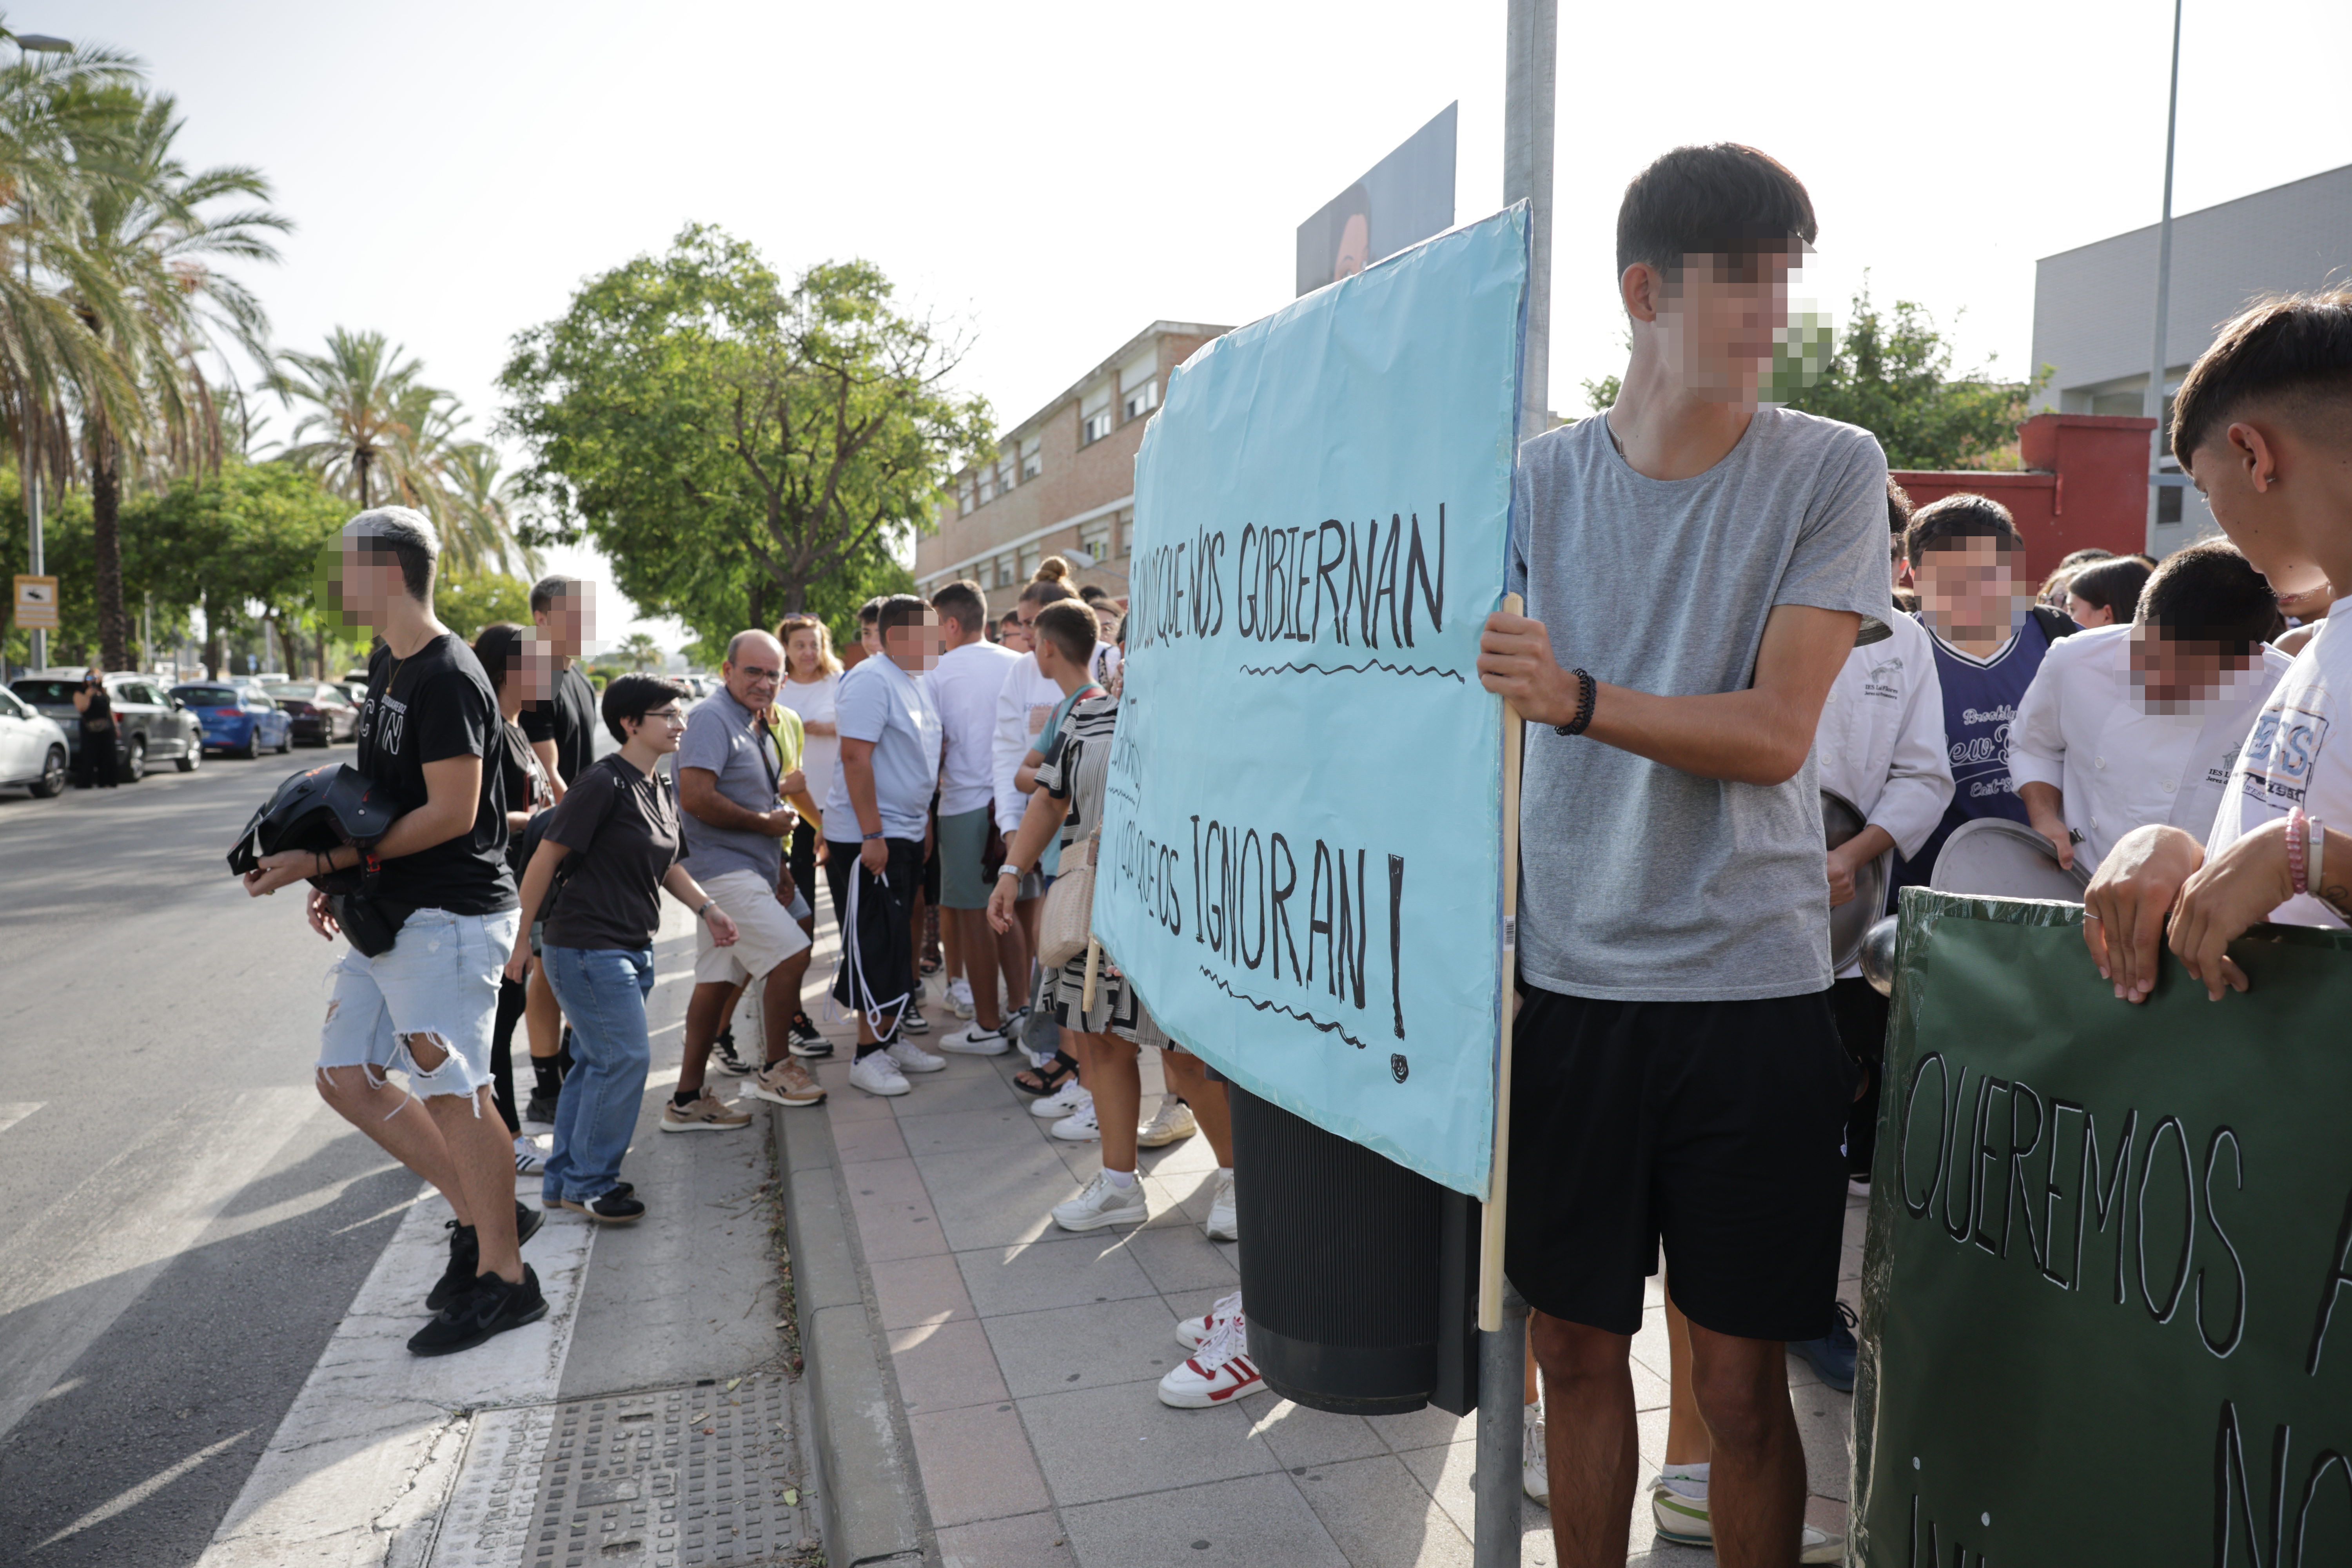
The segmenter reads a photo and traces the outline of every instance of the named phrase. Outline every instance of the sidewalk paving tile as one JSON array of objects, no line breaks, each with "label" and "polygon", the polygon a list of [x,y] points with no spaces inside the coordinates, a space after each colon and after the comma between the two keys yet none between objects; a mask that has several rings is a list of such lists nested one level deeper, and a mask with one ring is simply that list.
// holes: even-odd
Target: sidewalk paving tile
[{"label": "sidewalk paving tile", "polygon": [[1433,1405],[1407,1414],[1368,1416],[1369,1423],[1391,1451],[1397,1452],[1438,1447],[1473,1439],[1475,1432],[1475,1416],[1456,1416]]},{"label": "sidewalk paving tile", "polygon": [[1278,1475],[1154,1492],[1082,1507],[1065,1507],[1064,1515],[1079,1563],[1107,1568],[1346,1568],[1347,1561],[1287,1476]]},{"label": "sidewalk paving tile", "polygon": [[1009,1247],[980,1249],[956,1254],[970,1297],[982,1317],[1154,1296],[1158,1293],[1140,1266],[1125,1250],[1112,1232],[1097,1231],[1053,1243],[1034,1242]]},{"label": "sidewalk paving tile", "polygon": [[917,1258],[874,1262],[869,1268],[884,1329],[899,1329],[976,1315],[956,1260],[951,1254],[939,1253]]},{"label": "sidewalk paving tile", "polygon": [[1173,1315],[1156,1296],[984,1319],[986,1332],[1005,1384],[1014,1397],[1149,1380],[1155,1382],[1184,1354],[1172,1337]]},{"label": "sidewalk paving tile", "polygon": [[1388,1448],[1364,1417],[1312,1409],[1285,1399],[1260,1394],[1248,1397],[1241,1407],[1251,1416],[1251,1431],[1266,1444],[1278,1461],[1297,1473],[1305,1468],[1388,1454]]},{"label": "sidewalk paving tile", "polygon": [[918,1157],[916,1163],[928,1184],[946,1237],[958,1252],[1074,1236],[1053,1224],[1049,1210],[1076,1191],[1053,1152],[1040,1147],[989,1149]]},{"label": "sidewalk paving tile", "polygon": [[1077,1568],[1077,1562],[1060,1523],[1051,1511],[942,1529],[938,1537],[943,1568]]},{"label": "sidewalk paving tile", "polygon": [[833,1128],[837,1156],[843,1163],[856,1163],[906,1157],[909,1152],[896,1119],[885,1117],[840,1121]]},{"label": "sidewalk paving tile", "polygon": [[1126,1247],[1160,1291],[1171,1292],[1213,1289],[1223,1293],[1238,1288],[1238,1272],[1234,1262],[1196,1226],[1144,1226],[1132,1233]]},{"label": "sidewalk paving tile", "polygon": [[1432,1509],[1428,1493],[1397,1457],[1383,1454],[1312,1468],[1297,1479],[1297,1488],[1353,1568],[1469,1568],[1474,1557],[1470,1541],[1442,1510]]},{"label": "sidewalk paving tile", "polygon": [[840,1167],[868,1262],[906,1258],[948,1251],[948,1243],[911,1160],[889,1160]]},{"label": "sidewalk paving tile", "polygon": [[971,1110],[900,1115],[895,1120],[909,1153],[920,1157],[982,1149],[1033,1146],[1039,1142],[1044,1124],[1019,1106],[1003,1104]]},{"label": "sidewalk paving tile", "polygon": [[1051,1506],[1045,1485],[1024,1436],[1020,1415],[1013,1405],[1005,1403],[926,1413],[909,1412],[908,1421],[931,1518],[940,1527],[1034,1513]]},{"label": "sidewalk paving tile", "polygon": [[974,1320],[960,1319],[934,1324],[888,1331],[888,1341],[904,1405],[909,1413],[1005,1402],[1011,1396],[991,1346],[989,1333]]},{"label": "sidewalk paving tile", "polygon": [[[1280,1469],[1269,1447],[1249,1436],[1249,1420],[1237,1407],[1177,1410],[1160,1404],[1150,1383],[1137,1383],[1016,1400],[1055,1498],[1068,1522],[1073,1506],[1161,1488],[1190,1486]],[[1081,1541],[1080,1561],[1123,1564],[1136,1559],[1092,1555]]]}]

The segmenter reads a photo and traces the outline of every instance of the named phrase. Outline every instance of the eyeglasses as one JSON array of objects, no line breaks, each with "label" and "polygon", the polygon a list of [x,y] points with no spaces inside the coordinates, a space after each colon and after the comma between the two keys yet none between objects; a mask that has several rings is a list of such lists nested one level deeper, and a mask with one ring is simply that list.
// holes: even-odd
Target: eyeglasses
[{"label": "eyeglasses", "polygon": [[643,718],[648,721],[657,720],[673,724],[684,724],[687,721],[686,716],[674,706],[646,711]]},{"label": "eyeglasses", "polygon": [[774,681],[780,679],[782,672],[778,669],[745,665],[734,666],[738,672],[755,681]]}]

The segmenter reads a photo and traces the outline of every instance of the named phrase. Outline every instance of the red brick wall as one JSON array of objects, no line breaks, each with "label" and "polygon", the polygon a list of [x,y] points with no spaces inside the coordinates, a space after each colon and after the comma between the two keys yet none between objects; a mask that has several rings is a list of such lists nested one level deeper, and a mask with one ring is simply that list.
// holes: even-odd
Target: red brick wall
[{"label": "red brick wall", "polygon": [[1893,476],[1918,507],[1954,493],[1978,493],[1998,500],[2011,510],[2027,543],[2028,574],[2038,581],[2074,550],[2095,546],[2123,555],[2146,548],[2149,434],[2155,422],[2144,417],[2041,414],[2019,428],[2025,472],[1958,470],[1896,471]]}]

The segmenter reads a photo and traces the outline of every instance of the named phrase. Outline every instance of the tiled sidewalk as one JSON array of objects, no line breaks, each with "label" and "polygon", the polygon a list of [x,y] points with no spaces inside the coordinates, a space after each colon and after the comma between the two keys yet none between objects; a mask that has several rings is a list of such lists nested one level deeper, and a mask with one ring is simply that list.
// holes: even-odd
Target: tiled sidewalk
[{"label": "tiled sidewalk", "polygon": [[[1369,1419],[1312,1411],[1261,1392],[1234,1407],[1175,1411],[1158,1403],[1153,1384],[1181,1355],[1171,1329],[1236,1286],[1237,1244],[1211,1244],[1202,1233],[1214,1161],[1204,1135],[1140,1157],[1153,1216],[1144,1226],[1077,1235],[1056,1228],[1048,1214],[1099,1169],[1099,1145],[1055,1141],[1008,1080],[1025,1058],[949,1057],[946,1071],[913,1078],[909,1095],[885,1100],[849,1088],[847,1046],[818,1072],[890,1349],[945,1568],[1152,1568],[1153,1564],[1378,1568],[1469,1564],[1475,1423],[1434,1411]],[[1790,1375],[1808,1453],[1814,1523],[1843,1530],[1851,1405],[1791,1357]],[[1655,1469],[1664,1444],[1667,1359],[1656,1283],[1633,1366],[1645,1468]],[[1646,1496],[1635,1508],[1632,1563],[1700,1568],[1709,1554],[1654,1542]],[[1554,1563],[1548,1515],[1527,1505],[1522,1560],[1531,1567]],[[1853,1301],[1864,1210],[1850,1205],[1843,1293]],[[1145,1052],[1145,1115],[1158,1103],[1159,1062]],[[934,1001],[932,1043],[961,1024]]]}]

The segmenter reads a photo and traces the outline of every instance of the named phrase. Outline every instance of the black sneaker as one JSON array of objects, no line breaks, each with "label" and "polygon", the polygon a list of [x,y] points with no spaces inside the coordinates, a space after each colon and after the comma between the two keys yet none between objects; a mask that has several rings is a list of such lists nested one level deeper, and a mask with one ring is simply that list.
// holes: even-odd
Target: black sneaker
[{"label": "black sneaker", "polygon": [[554,1122],[559,1097],[535,1089],[528,1100],[521,1120],[526,1122],[541,1124],[551,1128]]},{"label": "black sneaker", "polygon": [[475,1227],[462,1226],[453,1219],[445,1223],[445,1229],[450,1231],[448,1261],[444,1273],[426,1297],[425,1304],[428,1311],[439,1311],[455,1297],[468,1289],[478,1274],[478,1240]]},{"label": "black sneaker", "polygon": [[510,1284],[494,1275],[478,1276],[472,1289],[462,1293],[439,1310],[434,1320],[407,1341],[407,1348],[415,1354],[428,1356],[452,1353],[472,1348],[502,1332],[544,1318],[549,1308],[533,1270],[526,1264],[521,1281]]},{"label": "black sneaker", "polygon": [[804,1058],[826,1058],[833,1056],[835,1049],[833,1043],[825,1039],[807,1016],[803,1014],[795,1018],[790,1028],[789,1048],[792,1055]]},{"label": "black sneaker", "polygon": [[758,1070],[738,1052],[730,1024],[721,1030],[713,1041],[710,1060],[720,1070],[732,1076],[747,1076]]},{"label": "black sneaker", "polygon": [[646,1211],[645,1204],[617,1186],[583,1204],[566,1199],[562,1201],[562,1206],[583,1214],[596,1222],[610,1225],[630,1224],[642,1217]]},{"label": "black sneaker", "polygon": [[542,1210],[530,1208],[519,1200],[515,1203],[517,1238],[519,1247],[529,1240],[543,1225],[545,1217]]}]

